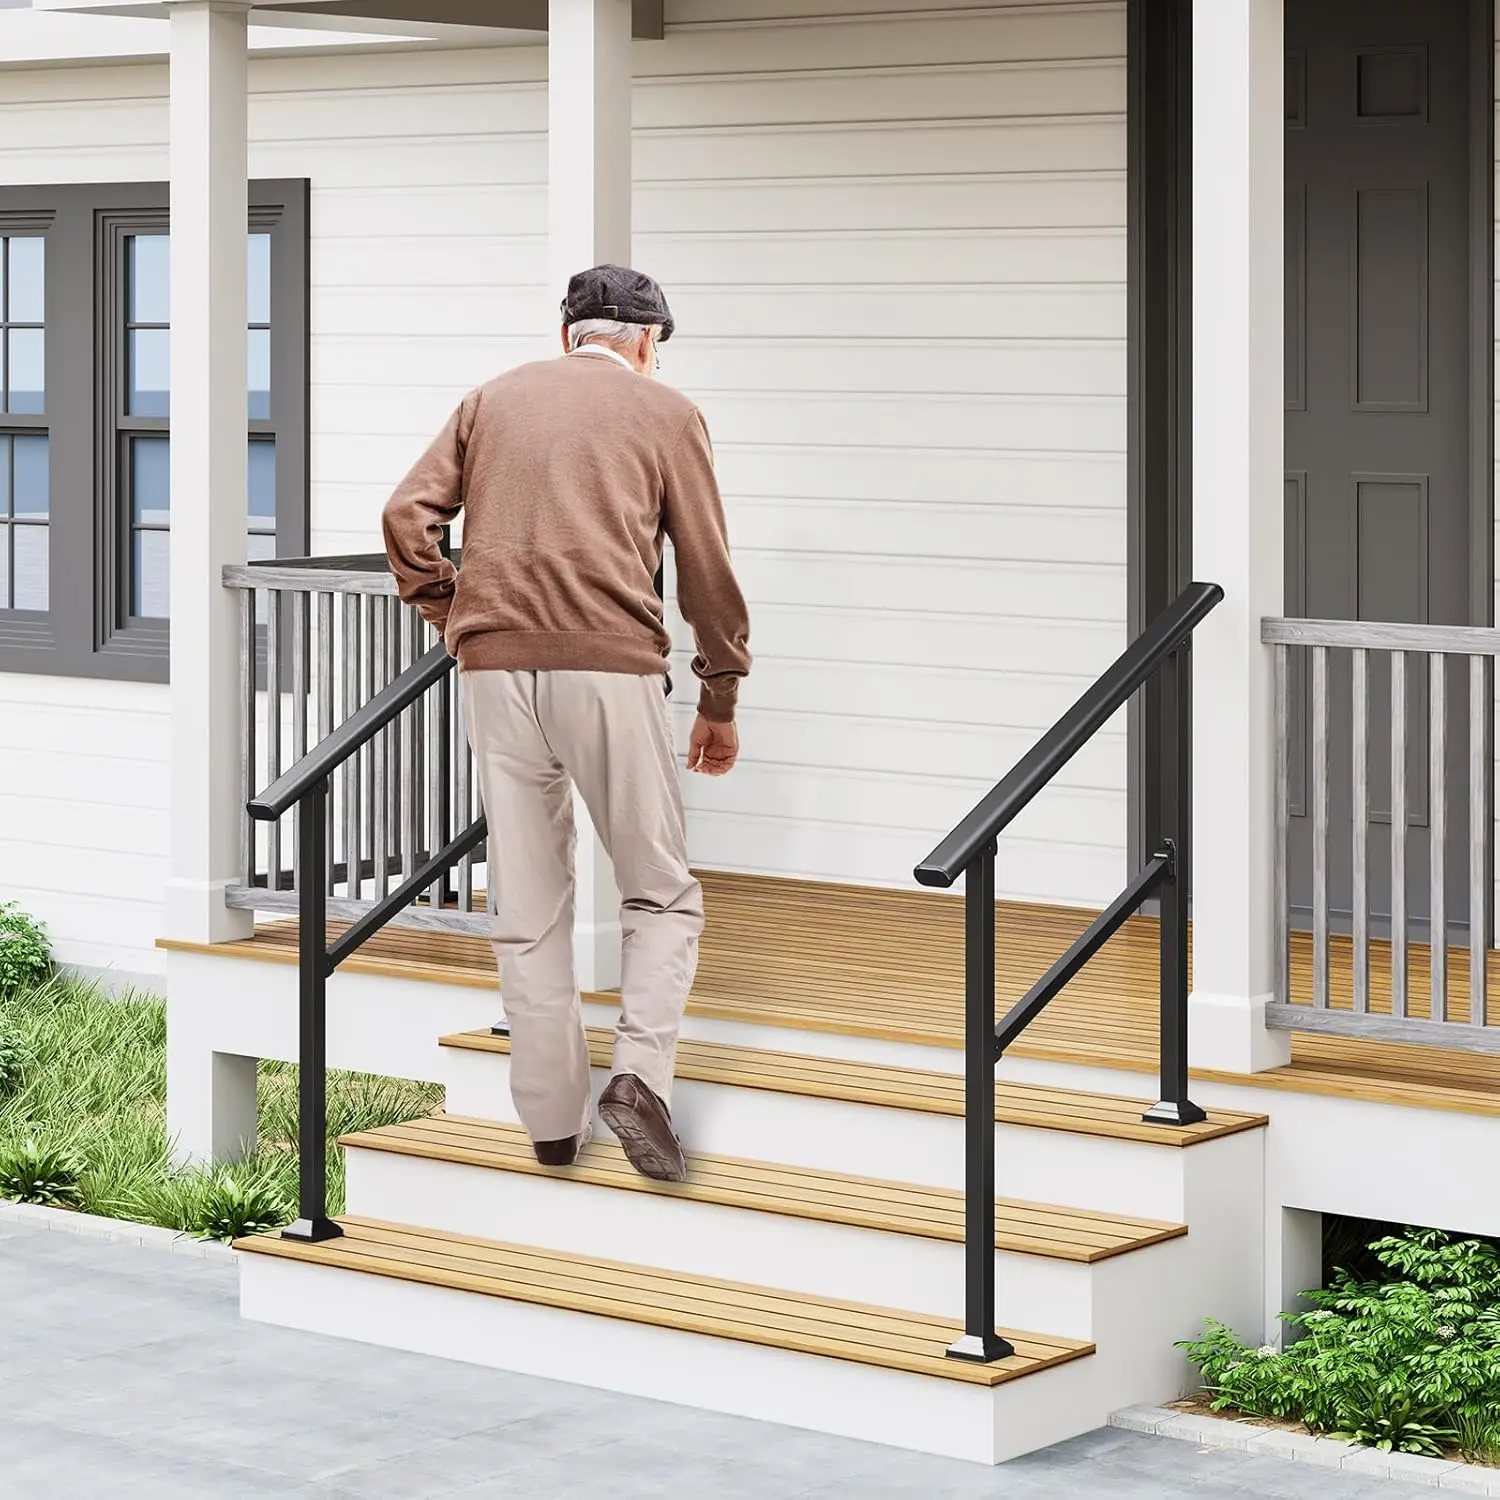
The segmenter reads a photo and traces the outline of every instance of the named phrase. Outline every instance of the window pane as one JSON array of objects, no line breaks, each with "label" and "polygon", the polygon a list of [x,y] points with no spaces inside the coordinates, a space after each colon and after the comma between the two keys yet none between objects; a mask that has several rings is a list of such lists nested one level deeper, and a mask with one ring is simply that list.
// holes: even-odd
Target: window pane
[{"label": "window pane", "polygon": [[140,618],[169,619],[169,558],[170,532],[142,530],[134,533],[131,615]]},{"label": "window pane", "polygon": [[48,548],[49,528],[44,525],[17,525],[10,527],[14,557],[14,582],[13,607],[17,609],[44,611],[48,608]]},{"label": "window pane", "polygon": [[131,462],[130,484],[132,524],[138,526],[167,526],[170,521],[170,479],[169,440],[164,437],[138,437],[130,444]]},{"label": "window pane", "polygon": [[38,323],[44,322],[44,240],[41,236],[12,237],[9,242],[8,311],[6,315],[9,322]]},{"label": "window pane", "polygon": [[168,323],[170,316],[169,237],[163,234],[129,236],[127,258],[127,320],[132,323]]},{"label": "window pane", "polygon": [[14,514],[23,517],[46,517],[49,511],[49,438],[39,435],[17,436],[10,440],[13,445],[14,478],[13,487]]},{"label": "window pane", "polygon": [[274,531],[275,513],[275,440],[252,440],[249,445],[247,509],[250,525]]},{"label": "window pane", "polygon": [[128,366],[127,413],[131,415],[161,417],[169,415],[170,393],[170,333],[165,330],[137,330],[129,333]]},{"label": "window pane", "polygon": [[250,330],[248,334],[248,360],[247,383],[249,396],[248,405],[248,415],[251,420],[268,420],[270,416],[270,330]]},{"label": "window pane", "polygon": [[270,282],[270,235],[265,233],[251,233],[248,238],[247,293],[247,322],[253,324],[269,323],[271,319],[270,306],[271,299]]},{"label": "window pane", "polygon": [[8,410],[14,413],[41,413],[44,408],[44,332],[39,329],[12,329],[8,334]]}]

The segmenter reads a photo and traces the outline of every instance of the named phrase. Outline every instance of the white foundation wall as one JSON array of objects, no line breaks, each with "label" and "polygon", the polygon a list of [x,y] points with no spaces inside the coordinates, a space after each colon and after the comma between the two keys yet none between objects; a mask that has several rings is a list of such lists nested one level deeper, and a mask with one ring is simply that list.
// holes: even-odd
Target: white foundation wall
[{"label": "white foundation wall", "polygon": [[[724,782],[689,781],[693,857],[704,866],[893,885],[1125,643],[1125,84],[1123,4],[1073,3],[841,15],[808,0],[678,0],[664,42],[637,46],[635,260],[667,283],[683,333],[667,347],[664,376],[700,399],[714,434],[738,564],[751,603],[756,667],[744,694],[742,768]],[[466,388],[553,345],[555,309],[545,286],[546,53],[540,46],[253,59],[251,172],[311,179],[313,551],[374,550],[381,502]],[[0,816],[25,803],[10,827],[44,826],[56,858],[44,877],[31,838],[0,839],[0,889],[47,917],[64,960],[150,972],[166,852],[166,693],[158,688],[0,676]],[[0,72],[0,182],[160,181],[166,174],[166,67],[135,64]],[[1019,824],[1001,852],[1001,891],[1046,900],[1103,903],[1124,878],[1126,740],[1114,725]],[[693,696],[684,654],[676,671],[684,734]],[[48,820],[45,803],[79,810]]]}]

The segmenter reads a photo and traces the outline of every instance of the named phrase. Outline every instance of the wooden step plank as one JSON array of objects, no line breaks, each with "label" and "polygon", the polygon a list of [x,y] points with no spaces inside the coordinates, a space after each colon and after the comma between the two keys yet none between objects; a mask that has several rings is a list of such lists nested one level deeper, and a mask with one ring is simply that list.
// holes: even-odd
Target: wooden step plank
[{"label": "wooden step plank", "polygon": [[240,1251],[388,1277],[885,1368],[991,1388],[1092,1353],[1091,1344],[1021,1333],[1009,1334],[1017,1355],[989,1367],[944,1359],[943,1351],[962,1330],[942,1319],[522,1246],[346,1217],[343,1238],[311,1245],[266,1235],[236,1242]]},{"label": "wooden step plank", "polygon": [[[964,1114],[963,1079],[953,1074],[900,1069],[836,1059],[769,1052],[705,1042],[682,1041],[677,1049],[677,1078],[960,1117]],[[1179,1128],[1148,1124],[1141,1119],[1142,1101],[1001,1082],[996,1087],[996,1122],[1182,1148],[1265,1125],[1266,1117],[1215,1110],[1200,1124]],[[445,1047],[504,1055],[510,1051],[509,1039],[485,1031],[450,1035],[439,1040]],[[592,1064],[603,1069],[611,1065],[612,1033],[591,1028],[589,1042]]]},{"label": "wooden step plank", "polygon": [[[342,1145],[516,1173],[580,1181],[593,1185],[962,1243],[964,1235],[964,1207],[961,1193],[814,1170],[709,1155],[690,1155],[688,1182],[679,1185],[654,1182],[633,1171],[617,1144],[593,1141],[571,1169],[541,1167],[521,1127],[442,1114],[344,1137]],[[996,1249],[1082,1263],[1093,1263],[1187,1234],[1185,1226],[1002,1200],[997,1203]]]}]

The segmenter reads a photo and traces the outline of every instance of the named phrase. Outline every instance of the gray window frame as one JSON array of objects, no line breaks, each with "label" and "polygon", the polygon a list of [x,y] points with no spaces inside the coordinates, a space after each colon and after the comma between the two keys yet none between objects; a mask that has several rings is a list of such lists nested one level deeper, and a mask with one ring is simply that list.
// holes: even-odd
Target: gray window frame
[{"label": "gray window frame", "polygon": [[[124,419],[125,343],[125,242],[128,234],[169,230],[168,187],[165,182],[0,188],[0,234],[43,231],[47,238],[45,414],[17,422],[0,415],[0,428],[28,426],[50,432],[49,612],[0,611],[0,671],[161,683],[168,681],[169,623],[128,616],[131,533],[121,470],[127,434],[142,423]],[[310,479],[310,326],[309,181],[277,178],[250,183],[246,230],[270,232],[272,310],[270,421],[247,419],[246,436],[276,435],[276,557],[306,556],[308,550]]]}]

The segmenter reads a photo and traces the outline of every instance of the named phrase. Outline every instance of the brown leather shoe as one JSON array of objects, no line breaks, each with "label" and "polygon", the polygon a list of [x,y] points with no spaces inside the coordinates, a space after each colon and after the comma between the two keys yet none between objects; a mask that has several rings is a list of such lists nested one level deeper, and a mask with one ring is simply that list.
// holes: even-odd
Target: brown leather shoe
[{"label": "brown leather shoe", "polygon": [[612,1079],[601,1096],[599,1110],[601,1117],[618,1138],[627,1158],[635,1169],[648,1178],[669,1182],[682,1182],[687,1174],[681,1145],[673,1129],[667,1107],[636,1075],[622,1074]]},{"label": "brown leather shoe", "polygon": [[586,1126],[582,1133],[558,1140],[533,1142],[533,1147],[538,1163],[548,1167],[566,1167],[574,1165],[582,1149],[592,1137],[591,1126]]}]

